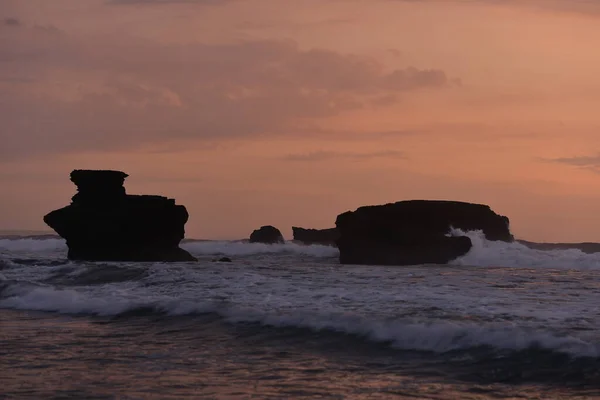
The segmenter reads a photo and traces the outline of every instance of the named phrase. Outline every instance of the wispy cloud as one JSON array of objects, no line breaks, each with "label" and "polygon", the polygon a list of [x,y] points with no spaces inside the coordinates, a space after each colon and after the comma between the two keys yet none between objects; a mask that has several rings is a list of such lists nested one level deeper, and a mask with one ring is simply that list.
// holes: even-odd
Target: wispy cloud
[{"label": "wispy cloud", "polygon": [[208,5],[220,5],[232,2],[237,0],[107,0],[107,4],[118,5],[162,5],[185,4]]},{"label": "wispy cloud", "polygon": [[[600,1],[596,0],[528,0],[524,1],[520,0],[510,0],[510,4],[533,6],[542,9],[544,8],[559,11],[581,13],[591,15],[596,15],[600,14]],[[499,0],[485,0],[487,1],[499,3]]]},{"label": "wispy cloud", "polygon": [[365,152],[361,153],[349,152],[319,151],[310,152],[301,154],[289,154],[283,158],[288,161],[305,162],[315,162],[326,161],[334,159],[342,159],[354,161],[360,161],[379,158],[406,159],[404,152],[388,150],[390,151]]},{"label": "wispy cloud", "polygon": [[[165,44],[124,36],[75,37],[55,28],[26,27],[0,37],[1,56],[0,77],[6,77],[0,99],[0,118],[4,122],[0,134],[0,159],[28,157],[38,154],[93,150],[100,151],[118,148],[139,148],[150,144],[249,137],[274,132],[288,134],[302,120],[318,124],[321,119],[364,107],[375,99],[386,104],[397,103],[410,92],[426,88],[443,88],[449,83],[443,70],[409,68],[388,72],[372,58],[320,49],[303,50],[293,41],[259,40],[225,44]],[[28,82],[26,77],[40,77]]]},{"label": "wispy cloud", "polygon": [[534,8],[566,12],[570,12],[581,13],[591,15],[600,15],[600,0],[381,0],[384,1],[394,1],[410,3],[418,2],[445,3],[452,1],[456,3],[475,3],[495,5],[504,5]]},{"label": "wispy cloud", "polygon": [[10,17],[8,18],[3,19],[2,24],[6,26],[17,27],[21,25],[21,23],[18,19]]},{"label": "wispy cloud", "polygon": [[348,18],[329,18],[315,21],[303,22],[296,21],[289,19],[282,19],[262,21],[253,21],[255,20],[241,22],[236,25],[237,29],[254,30],[277,29],[282,28],[290,30],[308,30],[320,27],[330,27],[333,25],[343,25],[355,23],[356,20]]},{"label": "wispy cloud", "polygon": [[540,161],[561,164],[572,167],[577,168],[598,174],[600,174],[600,152],[596,155],[576,156],[570,157],[566,157],[547,159],[540,159]]},{"label": "wispy cloud", "polygon": [[574,166],[579,167],[600,168],[600,154],[592,156],[583,156],[567,157],[550,159],[546,159],[546,161]]}]

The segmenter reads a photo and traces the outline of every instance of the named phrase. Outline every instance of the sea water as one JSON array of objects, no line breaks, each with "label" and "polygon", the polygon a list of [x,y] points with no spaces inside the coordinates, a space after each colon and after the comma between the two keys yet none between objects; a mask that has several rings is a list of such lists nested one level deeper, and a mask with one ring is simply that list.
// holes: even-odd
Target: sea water
[{"label": "sea water", "polygon": [[[168,399],[191,398],[224,399],[377,399],[600,398],[600,254],[586,254],[576,250],[535,251],[517,243],[487,242],[479,232],[468,232],[475,246],[468,254],[450,264],[397,267],[339,265],[337,248],[325,246],[305,246],[292,243],[269,245],[221,241],[188,241],[181,246],[200,259],[189,263],[146,263],[68,262],[64,240],[56,238],[0,238],[0,399]],[[223,255],[232,258],[232,263],[212,262]]]}]

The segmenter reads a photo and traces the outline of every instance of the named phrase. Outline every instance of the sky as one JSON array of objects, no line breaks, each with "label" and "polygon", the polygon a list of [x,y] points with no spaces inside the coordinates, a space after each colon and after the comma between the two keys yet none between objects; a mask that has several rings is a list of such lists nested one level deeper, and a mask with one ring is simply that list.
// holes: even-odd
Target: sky
[{"label": "sky", "polygon": [[262,225],[275,225],[290,239],[292,226],[331,228],[338,214],[361,206],[413,199],[447,199],[487,204],[510,219],[512,232],[519,238],[538,241],[600,241],[600,0],[85,0],[0,0],[0,229],[48,230],[41,218],[49,211],[68,205],[75,189],[68,176],[72,169],[115,169],[127,172],[126,189],[130,194],[159,194],[174,198],[189,209],[188,238],[240,239]]}]

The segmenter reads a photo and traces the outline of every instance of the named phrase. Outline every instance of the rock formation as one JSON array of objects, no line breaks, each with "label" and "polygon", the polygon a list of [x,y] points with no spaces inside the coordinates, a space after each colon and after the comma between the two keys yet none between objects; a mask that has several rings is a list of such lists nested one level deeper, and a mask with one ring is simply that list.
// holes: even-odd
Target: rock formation
[{"label": "rock formation", "polygon": [[307,245],[315,244],[335,246],[337,241],[339,237],[339,232],[337,228],[321,229],[306,229],[299,227],[292,227],[293,235],[293,239]]},{"label": "rock formation", "polygon": [[337,244],[340,252],[340,260],[341,264],[406,265],[433,263],[444,264],[465,254],[471,249],[472,243],[467,236],[448,236],[451,227],[465,231],[482,230],[488,240],[514,241],[509,229],[509,221],[507,217],[496,214],[486,205],[449,201],[411,200],[382,205],[361,207],[356,210],[337,215],[336,226],[340,234]]},{"label": "rock formation", "polygon": [[251,243],[263,243],[267,244],[286,243],[280,231],[276,228],[272,226],[268,225],[253,231],[250,236],[249,241]]},{"label": "rock formation", "polygon": [[74,170],[71,174],[71,181],[77,186],[78,192],[72,198],[72,203],[68,206],[51,212],[44,217],[44,222],[66,240],[68,247],[68,258],[74,260],[105,261],[196,261],[194,257],[178,246],[185,235],[184,226],[188,219],[188,214],[184,205],[175,205],[175,200],[160,196],[146,195],[127,195],[123,185],[127,174],[121,171],[99,170]]}]

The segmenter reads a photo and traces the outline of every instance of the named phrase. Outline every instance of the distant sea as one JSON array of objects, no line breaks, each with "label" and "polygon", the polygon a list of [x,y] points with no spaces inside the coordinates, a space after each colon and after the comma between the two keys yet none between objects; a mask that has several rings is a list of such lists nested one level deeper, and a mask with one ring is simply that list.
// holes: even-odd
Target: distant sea
[{"label": "distant sea", "polygon": [[[194,263],[96,263],[67,261],[64,240],[37,232],[5,232],[0,239],[0,399],[474,399],[600,399],[600,253],[587,254],[577,250],[535,250],[518,243],[487,242],[478,232],[469,232],[475,248],[450,265],[426,265],[406,267],[339,266],[337,248],[289,243],[278,245],[251,244],[238,241],[186,241],[182,246],[200,259]],[[232,258],[232,263],[212,262],[223,255]]]}]

